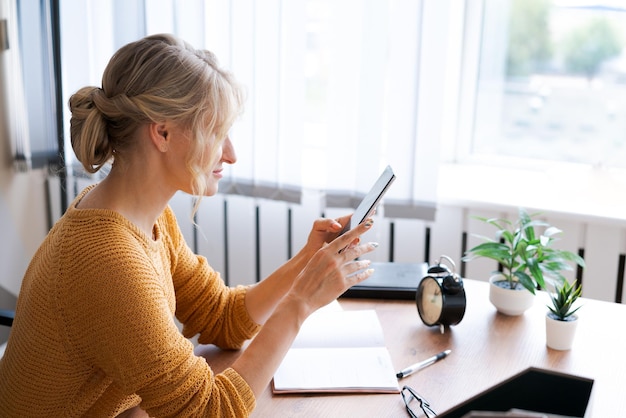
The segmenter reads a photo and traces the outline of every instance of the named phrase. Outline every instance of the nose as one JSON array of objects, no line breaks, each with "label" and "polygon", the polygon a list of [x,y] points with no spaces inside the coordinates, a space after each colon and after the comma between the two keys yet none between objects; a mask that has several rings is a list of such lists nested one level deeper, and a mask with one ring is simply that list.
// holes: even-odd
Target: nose
[{"label": "nose", "polygon": [[227,136],[222,146],[222,161],[225,162],[229,164],[234,164],[237,160],[237,158],[234,147],[231,141],[229,136]]}]

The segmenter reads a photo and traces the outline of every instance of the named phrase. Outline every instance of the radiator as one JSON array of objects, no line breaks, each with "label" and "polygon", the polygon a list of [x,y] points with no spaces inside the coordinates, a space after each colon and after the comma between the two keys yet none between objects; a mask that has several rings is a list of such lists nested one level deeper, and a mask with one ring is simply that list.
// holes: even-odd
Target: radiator
[{"label": "radiator", "polygon": [[[176,214],[183,234],[189,245],[199,254],[205,257],[229,285],[250,284],[260,281],[288,259],[304,245],[314,219],[322,216],[335,218],[349,213],[351,209],[323,208],[319,194],[305,191],[301,204],[296,204],[232,195],[219,195],[202,199],[199,210],[192,220],[193,197],[182,193],[175,195],[170,204]],[[476,235],[493,236],[494,228],[477,220],[475,216],[516,219],[517,207],[506,210],[485,210],[443,205],[438,206],[435,221],[384,218],[384,203],[375,217],[375,226],[361,239],[380,243],[379,248],[366,256],[373,261],[422,262],[434,263],[441,255],[447,255],[456,262],[457,270],[463,277],[486,281],[497,266],[492,260],[478,259],[465,264],[460,261],[464,251],[482,241]],[[618,223],[594,218],[545,213],[542,218],[564,231],[557,247],[581,254],[586,262],[585,270],[574,270],[565,274],[570,280],[577,279],[582,283],[584,297],[620,303],[625,300],[623,287],[626,255],[626,228]],[[70,199],[90,181],[83,179],[74,180],[67,185]],[[52,203],[52,218],[60,216],[58,204]]]}]

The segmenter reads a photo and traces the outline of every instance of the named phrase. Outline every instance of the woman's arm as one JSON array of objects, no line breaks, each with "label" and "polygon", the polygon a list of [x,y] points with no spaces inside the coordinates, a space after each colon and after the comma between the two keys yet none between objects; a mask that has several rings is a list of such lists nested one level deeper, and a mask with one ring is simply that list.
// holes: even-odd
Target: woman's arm
[{"label": "woman's arm", "polygon": [[[282,289],[281,297],[271,297],[273,303],[277,304],[258,334],[245,351],[231,367],[240,374],[257,397],[265,389],[297,334],[304,320],[317,309],[331,302],[352,286],[368,278],[372,274],[367,260],[354,261],[360,256],[375,249],[376,245],[372,243],[357,245],[359,237],[371,227],[373,221],[370,219],[316,251],[309,261],[293,280],[276,278],[281,287],[291,283],[287,290]],[[282,273],[288,273],[292,267],[295,272],[304,260],[297,260]],[[260,292],[252,298],[260,297]]]}]

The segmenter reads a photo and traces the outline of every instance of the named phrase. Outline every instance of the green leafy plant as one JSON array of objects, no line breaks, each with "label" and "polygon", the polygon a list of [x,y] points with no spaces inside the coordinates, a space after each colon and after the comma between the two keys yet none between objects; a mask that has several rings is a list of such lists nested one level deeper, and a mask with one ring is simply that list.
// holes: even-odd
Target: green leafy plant
[{"label": "green leafy plant", "polygon": [[515,222],[505,219],[475,217],[479,220],[496,227],[495,238],[477,236],[485,241],[467,251],[462,260],[467,262],[480,257],[495,260],[500,265],[502,270],[493,273],[500,273],[508,283],[511,289],[516,289],[520,285],[534,294],[537,288],[546,288],[546,280],[555,283],[562,283],[566,280],[561,271],[572,270],[571,261],[584,268],[585,264],[582,257],[569,251],[556,249],[552,246],[561,230],[539,219],[534,218],[539,214],[530,214],[523,208],[519,208],[518,213],[518,218]]},{"label": "green leafy plant", "polygon": [[554,292],[550,295],[552,306],[548,305],[549,310],[552,317],[561,321],[566,321],[581,307],[579,306],[575,308],[573,306],[577,299],[581,296],[582,290],[581,285],[571,284],[565,279],[562,283],[556,286]]}]

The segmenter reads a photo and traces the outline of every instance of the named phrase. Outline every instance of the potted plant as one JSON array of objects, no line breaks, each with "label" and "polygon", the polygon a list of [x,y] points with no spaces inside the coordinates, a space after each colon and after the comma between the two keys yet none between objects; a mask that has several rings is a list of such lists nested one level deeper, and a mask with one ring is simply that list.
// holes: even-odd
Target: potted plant
[{"label": "potted plant", "polygon": [[499,312],[509,315],[520,315],[533,304],[536,289],[545,288],[547,282],[553,284],[566,281],[561,271],[572,270],[572,262],[584,267],[584,260],[578,255],[572,252],[554,248],[553,245],[562,231],[535,217],[539,214],[530,215],[524,208],[519,208],[517,221],[494,218],[475,218],[496,227],[495,238],[479,236],[485,241],[467,251],[462,260],[467,262],[479,257],[491,259],[498,263],[500,270],[495,271],[490,280],[490,300]]},{"label": "potted plant", "polygon": [[549,310],[546,315],[546,342],[548,347],[558,350],[567,350],[571,348],[573,341],[578,321],[578,317],[576,313],[581,306],[574,307],[574,304],[581,295],[582,290],[581,285],[571,284],[566,280],[555,286],[554,292],[550,295],[551,305],[548,305]]}]

